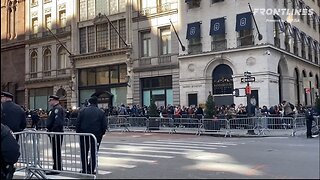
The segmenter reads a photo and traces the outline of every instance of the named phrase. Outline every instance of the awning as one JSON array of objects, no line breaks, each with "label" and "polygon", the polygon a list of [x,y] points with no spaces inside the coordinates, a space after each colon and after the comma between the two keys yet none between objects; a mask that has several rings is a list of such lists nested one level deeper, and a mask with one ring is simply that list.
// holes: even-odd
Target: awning
[{"label": "awning", "polygon": [[221,34],[225,34],[225,18],[223,17],[221,18],[213,19],[211,20],[210,35],[213,36],[211,35]]},{"label": "awning", "polygon": [[284,32],[285,32],[285,29],[283,21],[282,21],[280,16],[276,14],[275,13],[274,17],[277,22],[279,25],[281,31]]},{"label": "awning", "polygon": [[252,13],[250,12],[246,12],[248,13],[237,14],[236,19],[236,31],[238,32],[242,30],[252,29]]},{"label": "awning", "polygon": [[187,25],[187,34],[186,39],[200,39],[201,32],[200,31],[200,24],[202,23],[198,22],[194,22],[196,23],[191,23]]}]

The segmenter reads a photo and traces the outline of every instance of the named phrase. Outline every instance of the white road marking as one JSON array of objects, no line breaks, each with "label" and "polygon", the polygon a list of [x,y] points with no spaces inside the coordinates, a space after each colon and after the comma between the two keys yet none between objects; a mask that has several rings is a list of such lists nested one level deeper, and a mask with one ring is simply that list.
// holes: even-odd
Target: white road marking
[{"label": "white road marking", "polygon": [[169,141],[165,142],[149,141],[145,141],[144,143],[158,144],[162,143],[169,144],[186,145],[191,146],[198,146],[199,148],[199,145],[203,146],[214,147],[228,147],[226,146],[220,145],[206,144],[195,144],[191,142],[188,143],[184,142],[171,142]]},{"label": "white road marking", "polygon": [[124,146],[120,145],[119,147],[113,148],[105,148],[103,147],[99,149],[108,150],[122,151],[137,152],[145,152],[160,153],[171,154],[175,154],[184,155],[188,153],[183,152],[166,151],[151,150],[145,149],[142,147],[143,148],[133,149],[137,147],[129,146]]},{"label": "white road marking", "polygon": [[99,154],[110,154],[119,155],[134,156],[148,157],[163,158],[167,159],[174,158],[173,156],[167,156],[159,155],[145,154],[129,153],[112,152],[111,152],[99,152]]},{"label": "white road marking", "polygon": [[[126,143],[122,142],[124,143],[118,142],[105,142],[102,144],[123,144],[132,145],[153,146],[167,147],[171,147],[175,148],[176,151],[179,148],[197,149],[200,149],[213,150],[218,148],[201,147],[197,146],[199,147],[182,146],[183,145],[174,145],[160,144],[144,143]],[[185,150],[187,149],[182,149]]]},{"label": "white road marking", "polygon": [[174,142],[189,143],[195,144],[208,145],[229,145],[231,146],[238,145],[237,143],[229,142],[207,142],[195,141],[193,142],[192,140],[188,141],[184,141],[172,140],[156,140],[159,142]]}]

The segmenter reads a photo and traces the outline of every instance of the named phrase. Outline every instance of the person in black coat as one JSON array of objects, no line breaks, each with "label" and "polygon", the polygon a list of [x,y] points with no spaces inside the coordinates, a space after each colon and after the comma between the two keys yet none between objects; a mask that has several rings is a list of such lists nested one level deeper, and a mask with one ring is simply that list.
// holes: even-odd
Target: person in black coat
[{"label": "person in black coat", "polygon": [[[103,136],[105,133],[107,129],[107,120],[105,114],[102,110],[98,108],[97,103],[97,97],[93,96],[89,100],[90,105],[88,107],[81,109],[78,115],[76,125],[76,132],[79,133],[91,133],[96,137],[97,143],[97,150],[98,150]],[[95,143],[93,138],[88,136],[80,136],[80,147],[81,153],[82,171],[80,172],[84,173],[93,174],[95,170],[96,164],[96,148]],[[91,157],[89,163],[88,162],[88,154],[89,148],[90,146],[91,153]]]},{"label": "person in black coat", "polygon": [[[23,131],[26,127],[26,116],[24,110],[18,105],[12,101],[13,99],[13,95],[7,92],[2,92],[1,95],[1,103],[3,108],[2,112],[4,115],[5,116],[1,119],[1,123],[8,126],[13,132],[18,132]],[[17,142],[19,140],[19,136],[17,135],[16,134],[16,138]]]},{"label": "person in black coat", "polygon": [[[65,112],[63,108],[59,103],[59,97],[54,95],[50,95],[48,102],[52,108],[49,112],[48,118],[47,121],[47,128],[48,132],[64,132],[63,127],[64,126]],[[61,146],[63,141],[63,135],[52,135],[51,134],[50,139],[52,146],[52,155],[54,163],[53,165],[53,169],[56,170],[62,170],[61,150]],[[47,175],[60,174],[57,172],[48,172]]]}]

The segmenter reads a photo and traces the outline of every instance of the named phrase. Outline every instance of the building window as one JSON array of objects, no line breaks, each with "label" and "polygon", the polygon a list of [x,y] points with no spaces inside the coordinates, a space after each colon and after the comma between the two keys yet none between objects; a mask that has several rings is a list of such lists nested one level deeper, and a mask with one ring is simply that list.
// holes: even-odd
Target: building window
[{"label": "building window", "polygon": [[60,47],[58,51],[58,61],[57,68],[59,73],[57,74],[65,74],[65,70],[67,67],[67,54],[66,50],[62,47]]},{"label": "building window", "polygon": [[307,24],[310,25],[312,24],[309,22],[311,22],[311,18],[309,14],[310,10],[310,7],[307,7],[307,16],[306,14],[307,18]]},{"label": "building window", "polygon": [[43,71],[50,71],[51,69],[51,51],[48,49],[47,48],[44,52],[43,59]]},{"label": "building window", "polygon": [[37,54],[36,52],[32,52],[31,55],[30,62],[31,60],[30,65],[30,74],[31,78],[36,78],[37,76]]},{"label": "building window", "polygon": [[166,55],[171,53],[171,32],[170,28],[166,28],[164,29],[160,29],[160,39],[161,37],[160,44],[160,52],[161,54],[159,55]]},{"label": "building window", "polygon": [[232,94],[233,92],[233,77],[232,79],[233,72],[231,68],[227,65],[225,64],[221,64],[217,66],[212,73],[213,87],[213,95],[224,94]]},{"label": "building window", "polygon": [[[95,39],[96,41],[95,32],[95,26],[89,26],[87,27],[88,35],[88,52],[95,52],[96,43]],[[103,47],[105,46],[106,49],[106,46],[107,45],[103,45],[105,43],[106,44],[105,40],[104,42],[102,41],[106,39],[106,35],[104,38],[103,34],[106,33],[107,33],[105,29],[105,32],[100,32],[99,34],[97,30],[97,51],[101,50],[102,49],[98,49],[98,45],[99,43],[99,48]],[[97,28],[98,30],[98,25]]]},{"label": "building window", "polygon": [[120,78],[119,76],[120,83],[124,83],[127,82],[127,67],[124,63],[123,65],[120,65],[119,68],[119,72]]},{"label": "building window", "polygon": [[59,27],[65,27],[66,25],[66,10],[63,10],[59,11]]},{"label": "building window", "polygon": [[201,1],[202,0],[190,0],[186,1],[188,5],[188,8],[191,9],[200,7]]},{"label": "building window", "polygon": [[296,29],[294,29],[294,42],[293,46],[294,54],[298,56],[299,52],[298,51],[298,33]]},{"label": "building window", "polygon": [[280,24],[279,19],[278,21],[275,17],[274,20],[275,20],[274,27],[274,45],[279,48],[280,48],[280,39],[279,34],[280,36],[279,27],[279,22]]},{"label": "building window", "polygon": [[303,8],[303,2],[301,1],[299,1],[300,15],[300,20],[304,21]]},{"label": "building window", "polygon": [[81,28],[79,29],[80,33],[79,31],[80,41],[80,54],[85,53],[87,53],[87,47],[86,32],[86,28]]},{"label": "building window", "polygon": [[220,2],[223,2],[225,0],[212,0],[212,4]]},{"label": "building window", "polygon": [[289,28],[290,28],[288,24],[286,24],[285,27],[285,50],[289,52],[290,52],[290,35]]},{"label": "building window", "polygon": [[[119,33],[121,37],[122,37],[125,42],[126,40],[126,21],[125,19],[121,19],[120,21],[119,19]],[[119,42],[120,46],[119,46],[120,48],[125,47],[125,43],[119,38]]]},{"label": "building window", "polygon": [[213,36],[212,34],[211,50],[214,51],[218,51],[227,49],[227,42],[225,34],[214,34]]},{"label": "building window", "polygon": [[[315,13],[313,13],[313,29],[316,30],[316,27],[317,23],[315,22],[317,22],[316,18],[317,18]],[[320,26],[320,25],[319,24],[319,26]]]},{"label": "building window", "polygon": [[80,21],[84,21],[86,20],[93,19],[95,16],[95,0],[80,0],[80,6],[79,4],[80,11],[79,9],[80,17]]},{"label": "building window", "polygon": [[308,49],[308,57],[309,61],[313,62],[312,61],[312,57],[313,59],[312,54],[312,46],[313,40],[310,38],[307,39],[307,40],[309,44]]},{"label": "building window", "polygon": [[302,58],[306,58],[305,43],[305,34],[303,33],[301,33],[301,54]]},{"label": "building window", "polygon": [[[106,50],[107,48],[107,35],[108,33],[107,28],[107,24],[100,24],[96,26],[97,36],[96,35],[97,41],[97,51],[99,51]],[[92,31],[87,33],[93,33],[95,32],[91,32],[94,30],[90,30]],[[89,46],[90,48],[90,43]]]},{"label": "building window", "polygon": [[32,34],[34,34],[38,33],[38,18],[33,18],[32,21]]},{"label": "building window", "polygon": [[284,1],[284,7],[287,8],[288,6],[288,0],[284,0],[283,3]]},{"label": "building window", "polygon": [[113,27],[110,26],[110,49],[117,49],[118,47],[119,38],[117,32],[116,34],[116,30],[114,29],[115,27],[118,31],[118,23],[119,22],[115,21],[110,22],[113,24]]},{"label": "building window", "polygon": [[109,68],[107,65],[106,67],[102,67],[96,68],[96,75],[97,81],[97,85],[108,84],[110,83],[109,78]]},{"label": "building window", "polygon": [[119,83],[119,71],[118,66],[110,66],[110,82],[113,83]]},{"label": "building window", "polygon": [[52,29],[52,28],[51,24],[52,26],[51,19],[51,14],[47,14],[46,16],[45,14],[45,25],[46,31],[48,29]]},{"label": "building window", "polygon": [[254,43],[253,30],[251,29],[244,29],[246,30],[241,30],[239,31],[238,46],[240,47],[244,46],[253,45]]},{"label": "building window", "polygon": [[151,33],[149,32],[141,32],[141,57],[150,57],[151,55]]}]

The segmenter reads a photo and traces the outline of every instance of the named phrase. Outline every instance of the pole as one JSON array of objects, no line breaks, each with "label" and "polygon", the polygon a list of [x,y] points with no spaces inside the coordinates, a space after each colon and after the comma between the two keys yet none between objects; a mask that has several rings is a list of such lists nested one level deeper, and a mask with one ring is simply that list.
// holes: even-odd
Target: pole
[{"label": "pole", "polygon": [[248,3],[249,8],[251,12],[251,14],[253,18],[255,25],[257,29],[258,35],[258,39],[261,40],[262,40],[263,37],[259,30],[254,16],[253,13],[250,3]]},{"label": "pole", "polygon": [[109,18],[108,18],[106,14],[103,14],[104,18],[105,16],[106,18],[107,19],[109,23],[116,32],[121,40],[125,45],[127,48],[128,46],[128,45],[122,37],[118,31],[111,22]]},{"label": "pole", "polygon": [[[251,116],[251,105],[250,98],[251,94],[247,93],[247,112],[248,116]],[[247,85],[249,88],[250,85],[248,81]]]},{"label": "pole", "polygon": [[53,36],[60,44],[61,45],[65,48],[69,55],[71,56],[72,54],[66,47],[58,38],[48,27],[47,29]]},{"label": "pole", "polygon": [[170,22],[172,26],[177,37],[182,49],[182,51],[185,51],[185,46],[183,46],[182,41],[181,43],[180,37],[179,37],[173,24],[171,21],[171,19],[169,19]]}]

